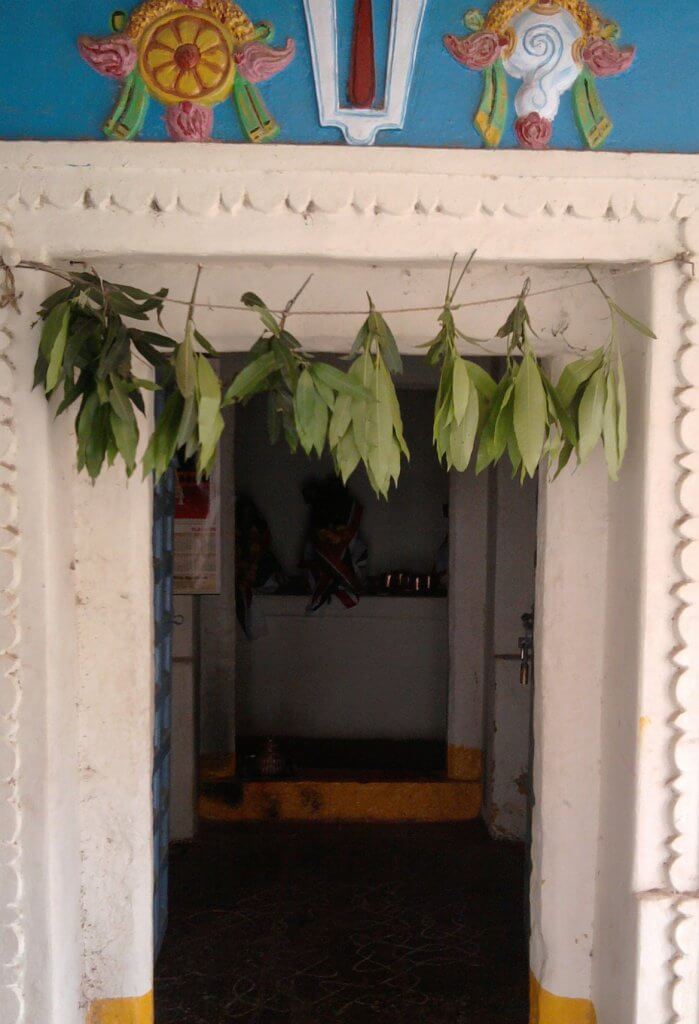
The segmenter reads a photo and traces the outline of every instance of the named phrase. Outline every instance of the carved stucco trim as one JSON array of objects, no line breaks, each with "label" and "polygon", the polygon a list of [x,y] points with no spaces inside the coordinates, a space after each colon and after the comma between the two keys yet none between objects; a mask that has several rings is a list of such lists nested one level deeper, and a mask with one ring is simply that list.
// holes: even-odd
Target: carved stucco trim
[{"label": "carved stucco trim", "polygon": [[[0,1020],[5,1024],[20,1024],[24,1019],[23,970],[24,960],[24,940],[21,902],[22,896],[20,832],[21,812],[19,793],[20,755],[18,741],[18,718],[21,695],[20,663],[18,655],[19,633],[18,614],[19,546],[16,477],[16,428],[13,402],[15,373],[12,358],[12,310],[7,307],[0,310]],[[11,224],[7,210],[0,209],[0,252],[9,258],[13,251]]]},{"label": "carved stucco trim", "polygon": [[[507,214],[517,217],[571,217],[591,219],[662,221],[673,216],[680,204],[688,211],[699,204],[696,161],[692,157],[643,155],[593,154],[594,164],[588,154],[538,153],[520,154],[380,149],[370,153],[339,147],[280,147],[260,152],[257,148],[224,145],[164,147],[160,144],[78,143],[72,144],[0,143],[0,201],[12,209],[38,211],[42,209],[120,211],[135,213],[187,214],[198,218],[235,214],[241,211],[306,217],[314,213],[461,218]],[[176,164],[165,162],[175,153]]]},{"label": "carved stucco trim", "polygon": [[[679,404],[678,434],[680,443],[679,474],[677,492],[680,515],[677,528],[679,581],[676,591],[677,603],[675,626],[677,645],[672,657],[676,670],[673,689],[674,706],[671,758],[672,772],[672,836],[669,843],[668,873],[670,892],[674,895],[672,943],[674,947],[671,1024],[683,1024],[697,1018],[696,973],[699,961],[697,942],[699,921],[699,771],[697,760],[699,741],[699,284],[694,263],[686,263],[679,297],[683,318],[683,343],[678,354]],[[699,213],[695,211],[681,222],[681,234],[689,260],[695,260],[699,251]]]}]

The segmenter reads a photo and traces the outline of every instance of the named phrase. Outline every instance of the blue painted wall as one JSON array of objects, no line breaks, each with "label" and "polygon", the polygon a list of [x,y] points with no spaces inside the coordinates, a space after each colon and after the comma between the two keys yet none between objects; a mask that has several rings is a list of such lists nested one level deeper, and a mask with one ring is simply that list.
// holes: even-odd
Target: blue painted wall
[{"label": "blue painted wall", "polygon": [[[135,3],[97,0],[0,0],[0,67],[3,73],[0,100],[0,137],[6,139],[99,139],[101,124],[115,103],[119,85],[94,73],[79,57],[74,41],[81,32],[96,35],[108,33],[110,15],[116,8],[132,9]],[[616,127],[605,149],[699,153],[699,0],[677,0],[670,6],[650,0],[607,0],[599,5],[604,14],[620,22],[623,42],[637,43],[639,56],[629,74],[600,82],[601,96]],[[457,65],[443,48],[441,38],[445,31],[463,35],[462,15],[476,0],[429,0],[405,129],[378,134],[377,145],[394,145],[480,148],[481,142],[471,122],[480,97],[481,76]],[[253,20],[273,20],[279,42],[289,35],[297,41],[297,56],[291,67],[262,88],[268,105],[282,126],[280,143],[345,144],[338,129],[319,127],[302,0],[248,0],[242,4]],[[582,148],[567,94],[555,123],[553,145],[557,148]],[[215,137],[222,140],[243,141],[232,104],[225,102],[215,108]],[[165,140],[161,106],[152,102],[142,139]],[[377,19],[391,0],[375,0]],[[515,146],[510,117],[510,127],[502,146]],[[338,0],[348,18],[351,0]]]}]

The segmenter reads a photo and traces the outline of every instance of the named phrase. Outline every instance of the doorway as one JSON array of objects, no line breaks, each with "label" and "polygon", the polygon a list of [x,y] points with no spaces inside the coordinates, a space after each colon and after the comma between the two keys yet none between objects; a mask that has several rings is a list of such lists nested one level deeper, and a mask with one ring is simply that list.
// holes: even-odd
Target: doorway
[{"label": "doorway", "polygon": [[[182,754],[190,775],[198,768],[197,814],[186,824],[190,789],[172,792],[172,821],[186,822],[171,850],[171,926],[155,971],[157,1024],[198,1019],[205,1004],[208,1024],[226,1020],[307,1022],[318,1013],[351,1021],[436,1020],[526,1021],[528,1004],[527,907],[531,682],[520,674],[521,615],[533,608],[536,523],[535,486],[521,487],[504,468],[478,477],[445,473],[433,455],[430,432],[435,383],[416,358],[407,357],[400,398],[413,458],[389,504],[375,500],[366,482],[349,481],[352,510],[362,508],[354,560],[361,583],[352,603],[345,604],[335,590],[313,610],[315,583],[307,542],[312,485],[327,483],[330,466],[268,445],[263,402],[237,410],[223,439],[220,470],[221,594],[176,598],[174,714],[186,685],[197,692],[198,756]],[[263,570],[236,618],[235,571],[240,572],[241,501],[255,509],[255,540],[265,536]],[[173,777],[183,778],[178,751],[191,744],[194,733],[181,714],[173,756]],[[224,356],[224,375],[239,360]]]}]

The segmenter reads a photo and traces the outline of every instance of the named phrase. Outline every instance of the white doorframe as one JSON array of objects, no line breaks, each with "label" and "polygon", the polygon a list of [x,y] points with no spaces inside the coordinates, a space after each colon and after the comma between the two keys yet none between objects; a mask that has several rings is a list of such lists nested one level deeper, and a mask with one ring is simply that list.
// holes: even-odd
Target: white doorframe
[{"label": "white doorframe", "polygon": [[[686,262],[647,271],[648,308],[661,339],[637,370],[638,447],[627,484],[612,492],[591,468],[544,488],[538,596],[537,817],[535,841],[533,987],[542,1018],[590,1024],[596,1004],[598,1024],[694,1024],[697,1013],[698,794],[697,765],[699,636],[699,282]],[[111,473],[94,488],[73,476],[69,425],[53,423],[40,395],[30,392],[36,302],[51,283],[22,276],[22,314],[7,311],[0,377],[5,446],[1,498],[3,601],[0,611],[5,688],[0,709],[0,1017],[6,1024],[77,1024],[85,1021],[150,1021],[150,632],[149,487]],[[679,156],[273,147],[82,143],[1,143],[0,150],[0,243],[7,259],[244,257],[448,261],[454,251],[477,246],[480,259],[540,263],[590,260],[651,263],[699,248],[698,160]],[[578,646],[568,644],[581,607],[598,626]],[[563,673],[575,649],[594,666],[593,679]],[[621,906],[629,944],[613,943],[616,905]],[[575,866],[570,872],[571,829],[579,827]],[[588,912],[584,921],[573,912],[582,892]],[[584,560],[586,552],[600,561],[601,580]],[[564,803],[554,780],[569,780]]]}]

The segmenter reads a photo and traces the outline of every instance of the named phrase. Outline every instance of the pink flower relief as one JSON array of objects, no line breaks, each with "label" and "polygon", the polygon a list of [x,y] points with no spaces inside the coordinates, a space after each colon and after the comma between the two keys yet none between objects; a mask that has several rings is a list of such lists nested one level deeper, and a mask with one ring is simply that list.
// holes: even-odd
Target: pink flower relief
[{"label": "pink flower relief", "polygon": [[165,117],[165,123],[169,136],[173,141],[194,142],[210,141],[213,127],[213,113],[210,107],[205,106],[187,101],[168,107]]},{"label": "pink flower relief", "polygon": [[183,5],[193,10],[197,10],[203,8],[205,4],[205,0],[179,0]]},{"label": "pink flower relief", "polygon": [[547,148],[552,136],[552,122],[535,112],[519,117],[515,123],[515,133],[520,144],[524,148],[535,150],[542,150]]},{"label": "pink flower relief", "polygon": [[483,30],[464,37],[457,37],[453,35],[444,36],[444,43],[448,51],[457,61],[470,69],[480,71],[489,67],[498,59],[507,40],[496,33],[491,31]]},{"label": "pink flower relief", "polygon": [[133,42],[129,37],[122,34],[115,34],[110,36],[102,37],[79,36],[77,43],[78,49],[83,59],[96,71],[104,76],[120,80],[128,76],[135,68],[137,61],[137,51]]},{"label": "pink flower relief", "polygon": [[631,65],[634,59],[636,51],[635,46],[618,47],[608,40],[595,37],[588,41],[583,50],[582,55],[583,59],[593,74],[598,77],[607,77],[619,74],[627,70]]}]

